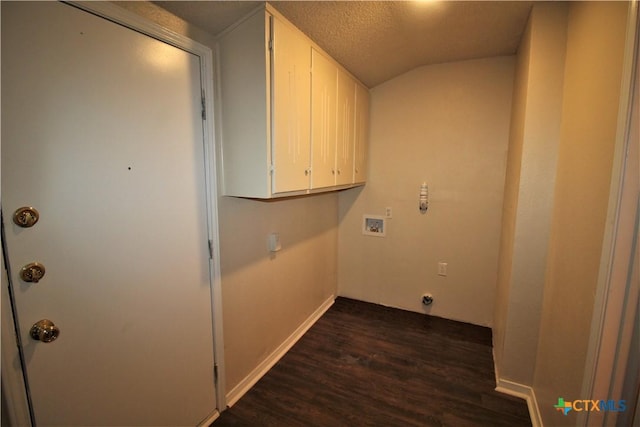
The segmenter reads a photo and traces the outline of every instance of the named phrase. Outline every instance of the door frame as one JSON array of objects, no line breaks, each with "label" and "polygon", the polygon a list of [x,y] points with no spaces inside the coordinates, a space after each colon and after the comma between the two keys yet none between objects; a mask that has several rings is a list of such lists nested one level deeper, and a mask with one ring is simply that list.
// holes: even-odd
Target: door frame
[{"label": "door frame", "polygon": [[[631,345],[638,292],[637,284],[632,282],[632,268],[638,268],[637,190],[639,183],[628,179],[638,173],[638,159],[630,160],[628,153],[638,150],[638,133],[633,136],[632,129],[638,123],[633,121],[632,114],[638,107],[638,91],[640,21],[638,0],[632,0],[629,4],[626,41],[618,119],[618,126],[605,234],[604,238],[590,334],[590,338],[582,386],[582,398],[624,400],[622,393],[625,371],[629,367],[628,362],[634,351]],[[597,426],[613,425],[617,416],[616,412],[580,412],[576,424]],[[627,408],[632,411],[637,402],[627,402]]]},{"label": "door frame", "polygon": [[[226,396],[222,307],[218,214],[217,203],[218,197],[216,167],[216,151],[214,101],[214,66],[212,49],[189,38],[165,28],[145,18],[109,2],[75,1],[67,1],[70,5],[141,33],[195,55],[200,59],[201,86],[204,98],[203,105],[206,112],[203,122],[204,155],[208,237],[212,251],[209,263],[211,290],[211,302],[213,325],[214,363],[216,399],[217,411],[208,419],[203,421],[202,425],[209,425],[227,405]],[[2,387],[3,405],[2,409],[7,411],[7,418],[12,425],[28,426],[32,425],[30,417],[26,388],[21,367],[12,362],[20,359],[18,348],[14,343],[16,339],[14,317],[8,293],[8,278],[4,263],[4,255],[0,246],[0,258],[2,258],[2,294],[1,323],[2,345],[1,365],[3,381]]]}]

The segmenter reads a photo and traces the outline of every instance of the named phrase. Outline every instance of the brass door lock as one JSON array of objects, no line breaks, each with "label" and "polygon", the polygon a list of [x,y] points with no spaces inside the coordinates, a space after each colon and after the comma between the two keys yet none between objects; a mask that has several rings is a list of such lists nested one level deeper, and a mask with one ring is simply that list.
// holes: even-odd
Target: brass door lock
[{"label": "brass door lock", "polygon": [[39,218],[39,212],[35,208],[31,207],[21,207],[14,212],[13,220],[15,224],[23,228],[29,228],[33,226],[38,222]]},{"label": "brass door lock", "polygon": [[51,342],[58,338],[60,331],[58,327],[51,321],[47,319],[42,319],[34,324],[30,330],[30,334],[33,339],[47,343]]},{"label": "brass door lock", "polygon": [[23,281],[33,283],[37,283],[44,277],[45,273],[45,266],[37,262],[33,262],[28,264],[23,267],[20,272],[20,277]]}]

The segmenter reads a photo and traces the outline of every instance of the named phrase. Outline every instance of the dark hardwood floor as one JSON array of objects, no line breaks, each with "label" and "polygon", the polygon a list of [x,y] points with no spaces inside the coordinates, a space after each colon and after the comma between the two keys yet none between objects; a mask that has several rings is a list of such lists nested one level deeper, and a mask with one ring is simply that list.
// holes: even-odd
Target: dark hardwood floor
[{"label": "dark hardwood floor", "polygon": [[335,303],[289,352],[237,403],[213,423],[213,427],[236,426],[443,426],[531,426],[526,402],[494,391],[495,384],[490,329],[473,325],[342,298],[338,298]]}]

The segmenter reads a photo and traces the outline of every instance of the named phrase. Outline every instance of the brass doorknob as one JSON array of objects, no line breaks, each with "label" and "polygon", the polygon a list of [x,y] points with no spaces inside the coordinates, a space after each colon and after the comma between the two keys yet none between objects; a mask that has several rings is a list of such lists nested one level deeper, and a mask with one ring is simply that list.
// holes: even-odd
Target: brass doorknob
[{"label": "brass doorknob", "polygon": [[37,223],[39,219],[39,212],[35,208],[31,207],[21,207],[14,212],[13,220],[15,224],[23,228],[27,228],[31,227]]},{"label": "brass doorknob", "polygon": [[33,339],[41,341],[45,343],[51,342],[57,339],[60,333],[59,328],[51,321],[47,319],[42,319],[34,324],[30,330],[30,334]]},{"label": "brass doorknob", "polygon": [[21,269],[20,273],[20,277],[23,281],[28,282],[36,283],[44,277],[45,273],[45,266],[37,262],[33,262],[26,265]]}]

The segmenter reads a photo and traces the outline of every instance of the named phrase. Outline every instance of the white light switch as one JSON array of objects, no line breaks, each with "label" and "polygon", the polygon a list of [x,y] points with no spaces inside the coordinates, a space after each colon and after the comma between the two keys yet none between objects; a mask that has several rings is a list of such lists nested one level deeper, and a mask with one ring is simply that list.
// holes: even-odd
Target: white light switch
[{"label": "white light switch", "polygon": [[270,252],[276,252],[281,250],[281,245],[279,235],[279,233],[271,233],[268,238],[268,247]]},{"label": "white light switch", "polygon": [[445,262],[439,262],[438,265],[438,275],[441,276],[447,276],[447,263]]}]

